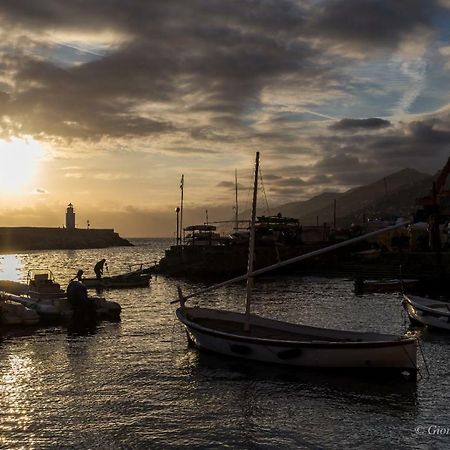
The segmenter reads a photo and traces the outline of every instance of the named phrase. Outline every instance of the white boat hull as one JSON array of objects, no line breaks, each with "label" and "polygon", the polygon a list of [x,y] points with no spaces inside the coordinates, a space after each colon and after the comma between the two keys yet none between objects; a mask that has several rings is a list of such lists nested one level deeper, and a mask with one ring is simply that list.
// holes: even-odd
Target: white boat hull
[{"label": "white boat hull", "polygon": [[39,317],[35,310],[30,309],[23,305],[9,302],[9,301],[0,298],[0,324],[9,326],[28,325],[37,325],[39,321]]},{"label": "white boat hull", "polygon": [[[69,320],[73,317],[74,312],[67,298],[32,298],[28,296],[21,296],[3,293],[2,297],[10,302],[14,302],[29,309],[38,314],[39,318],[44,321],[60,321]],[[122,307],[116,302],[108,301],[101,297],[91,297],[89,301],[94,302],[96,315],[99,319],[119,320]]]},{"label": "white boat hull", "polygon": [[450,304],[421,297],[404,295],[403,298],[403,303],[411,322],[446,331],[450,331]]},{"label": "white boat hull", "polygon": [[[307,340],[290,340],[267,338],[257,338],[240,334],[223,332],[200,325],[195,320],[195,316],[213,314],[227,315],[230,320],[244,324],[244,315],[235,313],[222,312],[201,308],[179,308],[176,313],[180,321],[185,325],[189,338],[197,348],[225,355],[268,363],[281,364],[300,367],[336,369],[393,369],[399,371],[404,371],[415,377],[416,369],[416,359],[417,341],[413,338],[402,339],[388,335],[383,340],[381,335],[377,335],[373,333],[355,333],[309,327],[264,319],[254,315],[251,316],[251,326],[274,326],[279,331],[305,333],[310,334],[318,332],[314,338]],[[337,340],[331,340],[334,335]],[[194,315],[194,320],[190,319]]]}]

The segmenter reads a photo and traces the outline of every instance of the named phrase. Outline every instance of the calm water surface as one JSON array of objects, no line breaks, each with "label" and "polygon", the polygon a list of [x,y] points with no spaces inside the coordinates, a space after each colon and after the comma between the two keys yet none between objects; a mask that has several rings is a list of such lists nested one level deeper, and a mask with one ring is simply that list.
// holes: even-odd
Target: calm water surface
[{"label": "calm water surface", "polygon": [[[414,383],[362,379],[281,369],[203,354],[187,348],[184,332],[174,317],[174,306],[168,303],[176,296],[176,285],[180,283],[185,293],[199,287],[202,283],[168,279],[160,276],[147,288],[103,292],[106,298],[121,303],[122,323],[102,323],[89,335],[70,335],[64,327],[41,328],[25,333],[5,333],[0,344],[0,449],[54,449],[263,448],[364,448],[398,448],[403,449],[450,448],[450,428],[449,335],[423,333],[422,343],[431,375]],[[382,294],[355,297],[350,280],[290,276],[262,279],[256,283],[254,309],[259,314],[290,321],[321,326],[400,333],[407,327],[398,296]],[[100,250],[52,251],[0,256],[0,278],[24,281],[29,268],[50,268],[63,286],[81,268],[91,275],[94,263],[103,257],[108,258],[110,273],[120,273],[132,263],[159,259],[170,240],[136,240],[136,247]],[[223,289],[201,300],[201,304],[243,310],[244,285],[237,285]],[[428,434],[427,429],[436,426],[449,430],[447,435]]]}]

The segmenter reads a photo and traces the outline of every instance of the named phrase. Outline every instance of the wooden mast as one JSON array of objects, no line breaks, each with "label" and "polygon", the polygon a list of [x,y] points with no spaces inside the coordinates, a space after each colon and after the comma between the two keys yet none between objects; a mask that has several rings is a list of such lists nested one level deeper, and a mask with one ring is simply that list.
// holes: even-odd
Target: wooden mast
[{"label": "wooden mast", "polygon": [[250,328],[250,313],[251,297],[253,286],[253,273],[254,259],[255,237],[256,206],[257,200],[258,179],[259,169],[259,152],[256,152],[254,183],[251,222],[249,244],[247,279],[246,294],[246,310],[245,312],[246,316],[245,321],[244,328],[247,332]]}]

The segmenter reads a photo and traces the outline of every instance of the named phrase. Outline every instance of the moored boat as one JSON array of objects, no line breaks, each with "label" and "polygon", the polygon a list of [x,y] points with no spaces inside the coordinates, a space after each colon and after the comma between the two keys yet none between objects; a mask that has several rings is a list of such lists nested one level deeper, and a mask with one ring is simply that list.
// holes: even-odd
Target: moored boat
[{"label": "moored boat", "polygon": [[[71,319],[74,315],[74,310],[67,297],[52,298],[40,297],[31,297],[27,295],[18,295],[2,293],[0,297],[10,303],[14,303],[18,306],[22,306],[36,313],[40,322],[63,322]],[[104,298],[95,296],[88,298],[88,302],[92,302],[93,309],[97,320],[120,320],[121,308],[117,302],[109,301]]]},{"label": "moored boat", "polygon": [[36,311],[25,306],[11,301],[7,298],[5,298],[3,293],[0,293],[0,324],[7,326],[24,326],[35,325],[39,323],[39,316]]},{"label": "moored boat", "polygon": [[380,293],[399,292],[403,289],[409,289],[417,287],[419,283],[419,279],[367,279],[357,278],[354,283],[354,288],[356,293]]},{"label": "moored boat", "polygon": [[[416,369],[416,338],[366,332],[344,331],[306,326],[264,318],[252,314],[248,322],[245,314],[194,307],[186,307],[177,309],[176,315],[186,328],[191,342],[201,350],[207,350],[226,355],[263,362],[313,368],[332,369],[351,369],[392,370],[414,378]],[[250,326],[249,330],[245,330],[246,323]]]},{"label": "moored boat", "polygon": [[142,287],[148,287],[151,279],[154,267],[148,266],[148,267],[143,264],[139,264],[139,269],[132,270],[133,266],[130,267],[130,271],[125,273],[116,275],[99,278],[82,278],[82,282],[87,288],[108,289],[133,288]]},{"label": "moored boat", "polygon": [[[53,273],[48,269],[33,269],[28,272],[27,281],[27,285],[16,283],[12,285],[17,293],[1,292],[1,298],[8,303],[21,308],[25,308],[32,311],[35,316],[37,314],[38,321],[45,322],[63,322],[72,319],[75,314],[74,308],[69,299],[65,290],[61,289],[60,284],[56,282]],[[109,301],[102,297],[94,296],[88,296],[86,305],[95,313],[95,318],[99,320],[120,320],[121,308],[117,302]],[[23,288],[19,289],[21,285]]]},{"label": "moored boat", "polygon": [[403,305],[412,323],[447,331],[450,331],[450,303],[446,302],[418,296],[403,294]]},{"label": "moored boat", "polygon": [[[257,270],[253,270],[254,256],[256,203],[259,167],[259,152],[256,157],[249,253],[247,274],[185,296],[178,287],[178,299],[180,306],[176,312],[177,319],[185,326],[189,340],[200,350],[205,350],[249,360],[310,368],[378,371],[399,373],[408,379],[415,379],[417,371],[417,339],[412,337],[366,332],[357,332],[313,327],[263,318],[251,313],[251,299],[253,280],[255,276],[341,247],[384,232],[380,230],[339,244],[285,261]],[[246,314],[236,312],[197,307],[188,307],[184,304],[190,298],[242,280],[247,280]],[[400,224],[387,229],[391,229],[405,225]]]}]

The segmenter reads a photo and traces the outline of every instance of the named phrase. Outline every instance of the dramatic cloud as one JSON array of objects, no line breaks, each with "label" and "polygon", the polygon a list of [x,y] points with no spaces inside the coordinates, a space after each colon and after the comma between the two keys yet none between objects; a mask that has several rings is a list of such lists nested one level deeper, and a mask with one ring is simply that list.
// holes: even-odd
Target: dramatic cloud
[{"label": "dramatic cloud", "polygon": [[251,181],[250,171],[255,150],[262,152],[263,178],[268,195],[279,201],[296,200],[326,190],[341,191],[408,166],[434,173],[447,158],[450,132],[449,24],[450,14],[447,0],[190,0],[144,1],[132,0],[103,0],[59,2],[55,0],[4,0],[0,1],[0,138],[31,137],[48,148],[45,160],[40,161],[41,177],[29,189],[36,185],[63,205],[74,195],[82,205],[106,204],[114,191],[115,203],[140,218],[140,211],[172,210],[179,202],[178,188],[181,172],[186,174],[186,194],[193,210],[204,211],[204,203],[233,203],[230,194],[235,167],[239,169],[239,182],[246,187]]},{"label": "dramatic cloud", "polygon": [[320,2],[321,6],[315,10],[314,19],[312,25],[323,35],[333,40],[345,41],[347,45],[372,48],[379,46],[384,47],[397,47],[406,35],[423,27],[432,28],[432,18],[438,6],[435,1],[411,0],[394,1],[386,0],[327,0]]},{"label": "dramatic cloud", "polygon": [[331,125],[330,128],[336,130],[343,130],[366,129],[373,129],[384,128],[392,125],[388,120],[386,120],[379,118],[357,119],[351,119],[345,118]]}]

